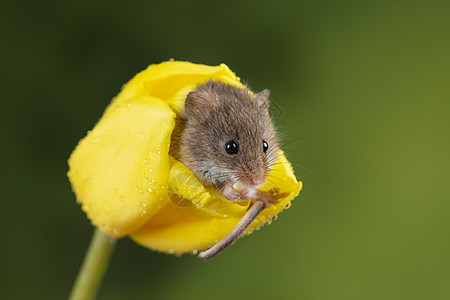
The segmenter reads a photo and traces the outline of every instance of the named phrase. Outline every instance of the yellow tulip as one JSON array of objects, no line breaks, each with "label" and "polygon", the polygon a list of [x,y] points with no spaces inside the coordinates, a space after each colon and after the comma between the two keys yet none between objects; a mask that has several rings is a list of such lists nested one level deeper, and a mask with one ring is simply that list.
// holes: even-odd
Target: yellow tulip
[{"label": "yellow tulip", "polygon": [[[246,212],[250,202],[233,202],[225,199],[218,191],[204,187],[184,165],[169,155],[171,133],[175,124],[175,117],[183,108],[186,95],[198,85],[211,79],[218,80],[237,86],[243,86],[236,75],[224,64],[215,67],[176,61],[170,61],[151,66],[139,73],[125,85],[119,94],[108,107],[98,123],[79,143],[69,159],[69,169],[68,176],[78,201],[94,225],[104,232],[117,238],[129,235],[138,243],[151,249],[168,253],[179,254],[207,248],[221,239],[233,228]],[[291,202],[300,192],[302,184],[296,180],[291,166],[281,151],[280,158],[269,175],[270,186],[266,182],[260,189],[269,191],[274,185],[287,196],[262,211],[245,232],[247,234],[263,225],[268,223],[284,209],[290,206]]]}]

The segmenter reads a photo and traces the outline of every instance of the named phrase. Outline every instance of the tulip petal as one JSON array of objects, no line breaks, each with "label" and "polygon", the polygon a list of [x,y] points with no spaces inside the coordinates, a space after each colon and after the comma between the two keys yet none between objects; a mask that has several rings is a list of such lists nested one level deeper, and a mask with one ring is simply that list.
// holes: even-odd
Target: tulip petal
[{"label": "tulip petal", "polygon": [[149,96],[156,97],[164,101],[168,101],[172,98],[182,89],[189,85],[192,91],[195,86],[208,80],[219,80],[237,86],[242,86],[237,76],[224,64],[217,66],[209,66],[178,61],[169,61],[160,64],[150,65],[146,70],[142,71],[126,84],[121,92],[114,101],[114,104],[119,104],[123,101],[136,97]]},{"label": "tulip petal", "polygon": [[78,145],[69,160],[70,169],[68,175],[75,193],[79,202],[91,221],[102,230],[116,237],[121,237],[135,230],[148,221],[150,217],[167,203],[167,181],[170,169],[168,153],[171,133],[174,126],[174,114],[167,104],[157,98],[143,97],[111,106],[94,128]]}]

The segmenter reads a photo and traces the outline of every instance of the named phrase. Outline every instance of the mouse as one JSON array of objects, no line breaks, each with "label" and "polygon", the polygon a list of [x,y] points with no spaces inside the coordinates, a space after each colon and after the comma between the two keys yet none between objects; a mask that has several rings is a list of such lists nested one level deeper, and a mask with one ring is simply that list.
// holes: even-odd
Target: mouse
[{"label": "mouse", "polygon": [[231,201],[250,200],[263,202],[267,208],[272,203],[278,203],[274,191],[266,193],[261,192],[258,188],[266,181],[271,168],[276,163],[279,147],[279,138],[269,113],[270,93],[267,89],[257,93],[252,92],[248,87],[238,87],[219,81],[210,80],[199,85],[186,96],[183,115],[176,121],[177,125],[172,136],[171,155],[184,164],[204,185],[213,187],[221,190],[224,197]]},{"label": "mouse", "polygon": [[231,201],[244,201],[251,200],[253,204],[231,235],[223,244],[211,257],[217,254],[239,237],[261,210],[275,203],[286,195],[278,194],[275,186],[269,193],[258,189],[267,179],[272,166],[277,162],[279,147],[279,139],[272,119],[269,113],[270,99],[270,92],[266,89],[258,93],[253,93],[247,86],[237,87],[220,81],[210,80],[199,85],[187,95],[182,116],[177,116],[176,125],[172,135],[170,154],[185,165],[199,180],[204,185],[219,189],[224,197]]}]

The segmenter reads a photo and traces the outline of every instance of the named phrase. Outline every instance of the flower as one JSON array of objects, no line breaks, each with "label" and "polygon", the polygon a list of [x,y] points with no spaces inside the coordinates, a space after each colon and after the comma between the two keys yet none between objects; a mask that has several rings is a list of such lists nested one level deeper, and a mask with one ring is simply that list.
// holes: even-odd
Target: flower
[{"label": "flower", "polygon": [[[211,79],[225,82],[239,87],[243,86],[235,75],[224,63],[216,67],[177,61],[170,61],[158,64],[151,65],[128,82],[107,108],[104,114],[95,126],[79,143],[69,159],[69,169],[68,176],[77,199],[93,224],[103,231],[114,237],[119,238],[129,235],[138,243],[151,249],[169,253],[179,254],[209,247],[225,236],[243,216],[250,205],[249,201],[236,203],[227,200],[217,191],[204,187],[184,165],[170,156],[169,151],[171,134],[175,124],[175,117],[182,110],[186,96],[199,84]],[[281,151],[280,158],[269,175],[271,186],[276,185],[280,192],[288,195],[261,212],[246,231],[247,234],[267,223],[285,208],[290,206],[292,200],[299,194],[302,184],[296,180],[291,166]],[[262,185],[261,190],[270,190],[268,183]]]}]

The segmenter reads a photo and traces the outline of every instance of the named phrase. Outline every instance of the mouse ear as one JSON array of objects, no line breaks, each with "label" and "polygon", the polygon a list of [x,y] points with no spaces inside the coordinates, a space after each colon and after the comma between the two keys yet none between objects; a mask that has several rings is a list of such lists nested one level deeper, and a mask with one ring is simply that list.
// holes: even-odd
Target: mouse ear
[{"label": "mouse ear", "polygon": [[208,98],[208,96],[203,93],[196,91],[191,91],[187,96],[185,103],[185,116],[189,121],[194,122],[198,122],[202,120],[206,117],[210,115],[214,108],[214,101]]},{"label": "mouse ear", "polygon": [[261,111],[268,111],[270,102],[269,100],[270,92],[270,91],[266,89],[262,91],[255,96],[254,100],[258,105]]}]

